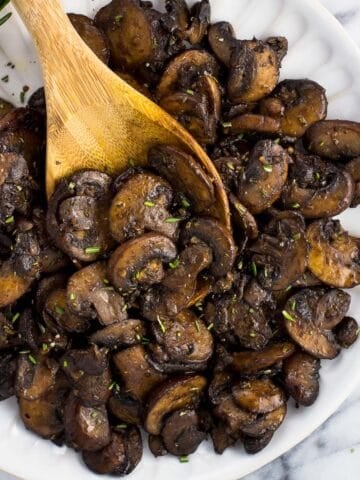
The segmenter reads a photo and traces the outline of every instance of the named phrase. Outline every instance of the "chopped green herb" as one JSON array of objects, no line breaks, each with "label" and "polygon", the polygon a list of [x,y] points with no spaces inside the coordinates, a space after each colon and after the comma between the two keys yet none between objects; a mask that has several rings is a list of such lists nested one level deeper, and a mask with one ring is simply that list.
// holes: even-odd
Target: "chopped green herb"
[{"label": "chopped green herb", "polygon": [[128,426],[125,424],[117,424],[115,428],[119,430],[122,430],[127,429]]},{"label": "chopped green herb", "polygon": [[16,186],[16,187],[18,191],[22,191],[24,189],[20,186]]},{"label": "chopped green herb", "polygon": [[9,20],[12,15],[12,12],[9,12],[9,13],[4,16],[5,17],[0,18],[0,26],[2,26],[5,22]]},{"label": "chopped green herb", "polygon": [[141,271],[137,271],[134,276],[135,280],[139,280],[141,276]]},{"label": "chopped green herb", "polygon": [[108,390],[113,391],[111,390],[120,391],[120,387],[116,381],[114,381],[109,385]]},{"label": "chopped green herb", "polygon": [[276,138],[274,141],[275,144],[279,144],[280,142],[280,138]]},{"label": "chopped green herb", "polygon": [[131,167],[134,167],[135,166],[135,162],[134,159],[129,159],[129,161],[128,162]]},{"label": "chopped green herb", "polygon": [[321,178],[321,176],[319,172],[315,172],[315,177],[317,181],[318,179],[318,182]]},{"label": "chopped green herb", "polygon": [[59,315],[63,315],[65,313],[65,309],[63,307],[59,306],[55,306],[55,312],[59,314]]},{"label": "chopped green herb", "polygon": [[32,364],[36,365],[37,364],[37,360],[36,359],[33,355],[29,354],[28,357],[28,358]]},{"label": "chopped green herb", "polygon": [[298,240],[300,239],[301,235],[300,233],[297,233],[292,236],[293,240],[297,241]]},{"label": "chopped green herb", "polygon": [[66,368],[68,367],[68,362],[69,361],[65,360],[63,362],[63,367]]},{"label": "chopped green herb", "polygon": [[70,182],[68,186],[68,187],[70,190],[74,190],[76,186],[75,182]]},{"label": "chopped green herb", "polygon": [[11,217],[7,217],[5,220],[5,224],[10,224],[14,223],[14,216],[9,216]]},{"label": "chopped green herb", "polygon": [[293,299],[290,304],[291,310],[294,311],[296,306],[296,301],[297,300]]},{"label": "chopped green herb", "polygon": [[184,91],[186,92],[186,93],[190,95],[194,95],[194,91],[192,89],[188,89]]},{"label": "chopped green herb", "polygon": [[242,140],[244,137],[244,133],[240,133],[237,137],[237,140]]},{"label": "chopped green herb", "polygon": [[188,463],[189,461],[189,460],[188,456],[183,456],[179,457],[180,464],[181,463]]},{"label": "chopped green herb", "polygon": [[235,169],[234,165],[230,162],[227,162],[226,166],[231,170],[234,171]]},{"label": "chopped green herb", "polygon": [[189,201],[185,198],[184,197],[181,201],[181,205],[185,208],[189,208],[191,205]]},{"label": "chopped green herb", "polygon": [[110,281],[108,279],[104,278],[103,281],[104,284],[106,285],[110,284]]},{"label": "chopped green herb", "polygon": [[240,260],[237,265],[238,270],[242,270],[243,266],[243,262],[244,261]]},{"label": "chopped green herb", "polygon": [[3,83],[8,83],[9,81],[9,75],[4,76],[2,79],[1,77],[1,81],[5,82]]},{"label": "chopped green herb", "polygon": [[231,128],[232,126],[232,122],[223,122],[222,124],[223,128]]},{"label": "chopped green herb", "polygon": [[180,263],[180,259],[178,258],[177,258],[173,261],[169,262],[169,267],[172,269],[177,269],[179,267]]},{"label": "chopped green herb", "polygon": [[214,323],[210,323],[207,328],[208,331],[211,331],[214,327]]},{"label": "chopped green herb", "polygon": [[95,254],[100,252],[101,250],[101,248],[97,246],[91,246],[93,247],[89,247],[85,248],[85,253],[88,254]]},{"label": "chopped green herb", "polygon": [[257,266],[255,262],[252,262],[251,266],[253,275],[256,277],[258,272],[257,271]]},{"label": "chopped green herb", "polygon": [[291,290],[292,289],[292,285],[289,285],[285,290],[285,292],[287,292]]},{"label": "chopped green herb", "polygon": [[152,46],[154,50],[157,46],[157,41],[155,37],[152,42]]},{"label": "chopped green herb", "polygon": [[26,354],[30,353],[30,350],[23,350],[18,352],[20,353],[18,354]]},{"label": "chopped green herb", "polygon": [[187,412],[185,411],[183,411],[179,413],[180,418],[181,417],[185,415],[186,415]]},{"label": "chopped green herb", "polygon": [[99,412],[97,411],[93,411],[92,413],[91,411],[90,417],[95,419],[97,416],[98,418]]},{"label": "chopped green herb", "polygon": [[199,333],[200,331],[199,324],[197,320],[195,320],[195,323],[196,329]]},{"label": "chopped green herb", "polygon": [[321,141],[319,144],[320,147],[323,147],[325,143],[324,141]]},{"label": "chopped green herb", "polygon": [[284,311],[283,309],[282,314],[286,320],[293,322],[297,322],[296,321],[285,309]]},{"label": "chopped green herb", "polygon": [[265,278],[269,277],[268,276],[268,272],[267,267],[264,267],[263,273]]},{"label": "chopped green herb", "polygon": [[144,206],[150,207],[154,207],[155,205],[155,203],[151,201],[145,201],[144,204]]},{"label": "chopped green herb", "polygon": [[274,167],[270,164],[265,164],[264,166],[263,164],[263,168],[266,172],[270,172],[268,173],[272,172],[273,168]]},{"label": "chopped green herb", "polygon": [[254,313],[254,309],[253,308],[249,308],[249,311],[250,313]]},{"label": "chopped green herb", "polygon": [[146,344],[150,343],[150,339],[149,339],[146,337],[142,337],[142,344],[146,345]]},{"label": "chopped green herb", "polygon": [[127,311],[128,307],[129,306],[125,303],[122,308],[121,311],[123,312]]},{"label": "chopped green herb", "polygon": [[298,203],[294,203],[290,206],[295,209],[296,209],[300,208],[300,204]]},{"label": "chopped green herb", "polygon": [[249,335],[249,336],[254,338],[255,337],[258,335],[254,332],[250,332]]},{"label": "chopped green herb", "polygon": [[166,331],[166,329],[159,315],[157,315],[157,321],[159,325],[162,332],[163,333],[167,332]]},{"label": "chopped green herb", "polygon": [[171,223],[169,224],[181,222],[182,218],[173,217],[169,217],[165,219],[165,223]]},{"label": "chopped green herb", "polygon": [[46,343],[42,343],[42,349],[43,351],[47,351],[48,349],[48,345]]},{"label": "chopped green herb", "polygon": [[123,15],[119,15],[121,14],[117,15],[116,15],[114,19],[115,21],[115,23],[119,24],[123,18]]},{"label": "chopped green herb", "polygon": [[20,317],[20,313],[18,312],[16,313],[12,316],[12,323],[15,323],[18,319]]},{"label": "chopped green herb", "polygon": [[71,294],[70,292],[70,300],[72,300],[72,301],[76,299],[76,295],[72,292]]}]

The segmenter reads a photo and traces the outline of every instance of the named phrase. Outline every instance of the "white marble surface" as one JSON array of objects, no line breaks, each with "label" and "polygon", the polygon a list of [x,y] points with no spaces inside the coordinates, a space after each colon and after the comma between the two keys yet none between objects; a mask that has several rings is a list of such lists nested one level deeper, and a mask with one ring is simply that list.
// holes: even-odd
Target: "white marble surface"
[{"label": "white marble surface", "polygon": [[[359,387],[333,416],[306,440],[281,457],[254,473],[243,478],[243,480],[358,480],[360,476],[360,384]],[[320,0],[336,17],[343,25],[346,30],[360,48],[360,0]],[[0,480],[16,480],[15,478],[0,472]]]}]

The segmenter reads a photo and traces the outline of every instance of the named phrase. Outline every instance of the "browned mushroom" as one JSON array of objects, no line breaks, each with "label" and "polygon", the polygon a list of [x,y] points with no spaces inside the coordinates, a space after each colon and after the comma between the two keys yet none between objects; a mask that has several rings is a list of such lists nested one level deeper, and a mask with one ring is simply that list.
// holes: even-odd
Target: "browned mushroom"
[{"label": "browned mushroom", "polygon": [[109,62],[110,52],[108,47],[107,40],[103,32],[96,27],[95,26],[93,21],[88,17],[84,15],[75,14],[71,13],[68,16],[73,26],[76,30],[80,36],[88,46],[99,58],[102,61],[106,64]]},{"label": "browned mushroom", "polygon": [[[108,275],[113,285],[121,291],[128,291],[135,288],[139,285],[151,285],[156,283],[160,283],[164,276],[164,272],[162,266],[162,262],[169,262],[175,259],[177,252],[175,244],[167,237],[163,235],[149,232],[139,237],[130,240],[124,243],[115,250],[110,259],[108,265]],[[149,269],[149,265],[155,261],[157,268]]]},{"label": "browned mushroom", "polygon": [[285,397],[284,392],[269,379],[249,379],[249,380],[237,382],[232,389],[232,393],[236,404],[247,411],[259,414],[264,414],[272,411],[284,405],[285,401]]},{"label": "browned mushroom", "polygon": [[279,64],[280,66],[282,61],[286,55],[288,51],[288,41],[286,37],[280,36],[272,36],[274,37],[269,37],[266,39],[266,43],[274,50],[277,56]]},{"label": "browned mushroom", "polygon": [[131,424],[140,425],[142,422],[142,417],[143,411],[141,402],[132,398],[121,392],[121,390],[113,387],[111,396],[109,399],[107,406],[109,411],[116,419],[126,423]]},{"label": "browned mushroom", "polygon": [[235,32],[231,24],[227,22],[219,22],[212,25],[211,26],[208,33],[208,38],[210,46],[218,59],[228,67],[230,67],[231,55],[236,46]]},{"label": "browned mushroom", "polygon": [[308,266],[312,273],[324,283],[342,288],[350,288],[360,283],[360,248],[358,239],[349,235],[341,226],[340,222],[336,220],[321,219],[312,223],[308,228],[306,234],[307,240],[310,247],[308,263]]},{"label": "browned mushroom", "polygon": [[334,332],[336,337],[337,342],[339,343],[342,348],[349,348],[358,339],[359,333],[359,326],[357,322],[354,318],[350,317],[344,317],[342,321],[337,325]]},{"label": "browned mushroom", "polygon": [[186,2],[183,0],[167,0],[166,5],[166,9],[168,14],[164,20],[166,27],[177,37],[188,41],[192,44],[199,44],[203,39],[207,31],[208,26],[210,22],[210,7],[209,0],[202,0],[195,3],[189,12]]},{"label": "browned mushroom", "polygon": [[178,226],[176,221],[174,222],[169,210],[173,195],[171,187],[165,180],[158,176],[148,173],[137,173],[122,184],[116,196],[113,198],[110,210],[110,228],[112,236],[120,243],[133,237],[141,235],[146,231],[154,231],[175,239]]},{"label": "browned mushroom", "polygon": [[286,415],[287,409],[286,402],[283,405],[276,409],[263,415],[258,416],[254,422],[250,424],[246,424],[242,427],[241,431],[248,436],[257,438],[264,435],[269,431],[273,432],[279,428],[283,421]]},{"label": "browned mushroom", "polygon": [[308,131],[305,138],[308,149],[317,155],[335,160],[340,160],[360,156],[360,123],[356,122],[341,120],[324,120],[313,125]]},{"label": "browned mushroom", "polygon": [[89,337],[89,341],[98,345],[109,347],[124,346],[131,346],[140,343],[146,335],[146,330],[142,321],[135,319],[128,319],[121,322],[117,322],[99,330],[98,330]]},{"label": "browned mushroom", "polygon": [[244,428],[253,424],[256,420],[257,416],[255,413],[249,412],[237,406],[231,394],[226,394],[228,395],[224,395],[220,403],[214,408],[213,412],[214,416],[220,419],[226,423],[227,427],[227,433],[232,435],[243,431]]},{"label": "browned mushroom", "polygon": [[360,157],[357,157],[352,160],[346,164],[345,170],[350,174],[353,180],[354,184],[354,195],[352,200],[351,207],[355,207],[359,205],[360,203]]},{"label": "browned mushroom", "polygon": [[225,423],[220,421],[210,432],[212,441],[214,449],[217,454],[221,454],[228,448],[232,446],[237,442],[241,435],[238,432],[237,434],[233,433],[232,434],[228,433],[228,429]]},{"label": "browned mushroom", "polygon": [[34,353],[31,353],[27,355],[24,354],[19,357],[16,375],[15,386],[15,392],[17,396],[29,400],[35,400],[45,395],[55,384],[58,365],[56,361],[48,358],[42,358]]},{"label": "browned mushroom", "polygon": [[288,180],[283,191],[282,198],[285,208],[296,208],[306,218],[317,218],[334,216],[340,213],[349,207],[353,199],[354,187],[351,175],[345,171],[340,169],[329,163],[322,161],[319,157],[301,154],[297,153],[290,168],[290,172]]},{"label": "browned mushroom", "polygon": [[277,119],[259,114],[250,113],[246,113],[235,117],[231,119],[231,122],[227,122],[225,125],[226,132],[233,135],[238,134],[249,132],[251,133],[256,132],[260,134],[268,134],[270,135],[279,133],[280,129],[280,121]]},{"label": "browned mushroom", "polygon": [[166,382],[155,391],[149,403],[145,423],[145,427],[148,433],[155,435],[159,435],[163,427],[163,423],[165,416],[175,411],[192,407],[197,405],[206,386],[206,378],[198,375],[192,375],[172,379]]},{"label": "browned mushroom", "polygon": [[0,355],[0,402],[9,398],[14,395],[15,374],[17,367],[17,360],[15,356],[11,353],[5,352],[1,352]]},{"label": "browned mushroom", "polygon": [[163,456],[167,455],[168,452],[165,447],[161,436],[159,435],[150,435],[152,434],[148,435],[148,443],[149,449],[154,456],[156,457]]},{"label": "browned mushroom", "polygon": [[319,378],[320,360],[304,352],[297,352],[285,360],[283,366],[283,380],[286,390],[295,400],[299,405],[309,406],[313,404],[318,397],[319,389]]},{"label": "browned mushroom", "polygon": [[237,192],[237,197],[252,214],[256,214],[260,213],[272,205],[280,196],[288,176],[288,165],[291,161],[287,152],[278,144],[269,140],[258,141],[251,153],[249,161],[242,176],[240,177]]},{"label": "browned mushroom", "polygon": [[251,374],[255,374],[265,370],[271,367],[275,364],[287,358],[293,354],[295,350],[294,344],[289,342],[280,343],[269,345],[262,350],[257,352],[251,351],[235,352],[232,359],[231,368],[236,371],[244,375]]},{"label": "browned mushroom", "polygon": [[173,455],[184,456],[189,455],[195,452],[199,445],[206,438],[206,433],[200,430],[198,414],[193,410],[177,410],[171,414],[165,421],[161,434],[166,450]]},{"label": "browned mushroom", "polygon": [[265,448],[269,443],[272,439],[274,434],[274,432],[270,430],[266,431],[263,435],[256,437],[246,436],[242,436],[243,443],[245,451],[249,454],[255,454],[259,452]]},{"label": "browned mushroom", "polygon": [[52,330],[59,328],[61,330],[68,332],[85,332],[90,326],[88,319],[76,315],[69,311],[67,304],[67,293],[65,288],[59,289],[52,290],[46,300],[42,314],[45,324]]}]

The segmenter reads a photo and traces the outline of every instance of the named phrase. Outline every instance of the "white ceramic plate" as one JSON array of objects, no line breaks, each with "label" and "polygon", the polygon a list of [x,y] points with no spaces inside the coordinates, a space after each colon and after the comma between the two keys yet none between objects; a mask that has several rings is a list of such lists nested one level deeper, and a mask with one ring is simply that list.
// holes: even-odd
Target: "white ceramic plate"
[{"label": "white ceramic plate", "polygon": [[[289,40],[289,51],[282,70],[282,78],[312,78],[326,87],[329,99],[329,117],[360,120],[360,53],[335,20],[316,0],[212,0],[213,20],[228,20],[233,23],[240,38],[262,37],[278,34],[285,35]],[[189,480],[235,480],[257,469],[284,453],[306,437],[327,419],[340,405],[360,380],[360,341],[332,362],[323,362],[319,400],[310,408],[295,409],[291,404],[285,421],[268,447],[256,456],[246,455],[240,446],[229,449],[221,456],[214,454],[210,443],[203,443],[188,464],[180,464],[176,458],[167,457],[156,460],[145,448],[143,461],[131,476],[131,480],[138,480],[146,478],[160,480],[178,480],[185,477]],[[0,469],[27,480],[62,480],[66,478],[81,480],[100,479],[84,467],[79,456],[65,447],[59,448],[27,432],[20,421],[15,400],[11,399],[0,404]],[[29,85],[32,91],[41,85],[41,74],[28,34],[16,15],[0,29],[0,78],[9,74],[9,83],[0,82],[0,94],[20,105],[20,95],[23,85]],[[109,0],[62,0],[66,9],[91,16]],[[359,209],[352,209],[342,216],[344,225],[353,233],[360,236],[360,218]],[[360,289],[352,291],[353,300],[350,314],[360,317]],[[5,65],[10,61],[16,65],[15,70]]]}]

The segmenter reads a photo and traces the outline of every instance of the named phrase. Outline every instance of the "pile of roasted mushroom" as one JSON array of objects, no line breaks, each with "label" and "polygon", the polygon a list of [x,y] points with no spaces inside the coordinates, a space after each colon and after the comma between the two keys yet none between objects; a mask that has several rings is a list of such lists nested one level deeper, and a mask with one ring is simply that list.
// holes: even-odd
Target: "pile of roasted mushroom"
[{"label": "pile of roasted mushroom", "polygon": [[70,15],[75,28],[97,55],[129,83],[174,115],[205,148],[222,176],[231,207],[233,234],[212,214],[215,198],[213,183],[194,158],[173,146],[156,146],[149,152],[147,169],[138,167],[135,159],[129,159],[129,169],[115,179],[96,171],[81,171],[61,181],[46,208],[43,180],[46,111],[42,89],[31,97],[27,108],[16,108],[2,100],[0,106],[0,308],[0,400],[16,394],[23,424],[37,435],[80,451],[87,466],[95,472],[122,475],[131,472],[142,458],[141,426],[149,433],[149,447],[155,456],[171,453],[185,462],[203,440],[210,436],[217,454],[241,440],[247,453],[256,453],[267,445],[283,421],[290,396],[298,405],[309,406],[316,400],[319,390],[320,359],[334,359],[342,348],[349,348],[360,334],[355,319],[346,316],[351,296],[339,288],[352,288],[360,283],[360,241],[344,231],[334,216],[360,202],[360,123],[326,119],[327,103],[324,88],[309,79],[279,81],[280,64],[287,51],[286,38],[237,40],[229,23],[210,24],[210,3],[202,0],[189,10],[183,0],[166,0],[166,14],[153,9],[151,3],[134,0],[114,0],[98,12],[94,21],[80,15]]}]

